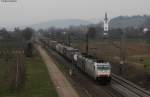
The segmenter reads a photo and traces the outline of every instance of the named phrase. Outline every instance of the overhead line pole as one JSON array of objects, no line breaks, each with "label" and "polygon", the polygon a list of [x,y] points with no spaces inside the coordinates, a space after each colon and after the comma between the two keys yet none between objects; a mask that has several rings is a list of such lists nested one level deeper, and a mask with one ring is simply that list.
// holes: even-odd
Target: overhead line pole
[{"label": "overhead line pole", "polygon": [[86,36],[86,53],[88,56],[89,52],[89,33],[87,31]]}]

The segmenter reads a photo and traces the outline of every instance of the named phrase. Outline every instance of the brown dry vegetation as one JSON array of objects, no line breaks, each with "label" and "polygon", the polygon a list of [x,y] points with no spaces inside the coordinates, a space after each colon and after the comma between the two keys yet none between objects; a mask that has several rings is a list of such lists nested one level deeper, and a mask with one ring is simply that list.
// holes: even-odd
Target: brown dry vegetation
[{"label": "brown dry vegetation", "polygon": [[[114,42],[114,44],[113,44],[108,41],[109,42],[104,41],[106,42],[95,42],[93,41],[89,43],[89,53],[93,55],[96,55],[97,57],[109,59],[111,60],[112,59],[114,60],[117,56],[119,59],[120,55],[120,48],[117,47],[120,47],[120,43],[118,42]],[[127,55],[126,53],[127,57],[127,61],[131,61],[139,63],[140,62],[136,61],[136,59],[145,58],[143,59],[148,58],[150,57],[150,45],[147,44],[143,42],[128,42],[124,45],[126,45],[126,49]],[[83,52],[85,52],[85,43],[83,42],[79,42],[81,43],[74,43],[73,46],[80,49]],[[114,45],[115,43],[115,47]]]},{"label": "brown dry vegetation", "polygon": [[[107,41],[100,42],[102,41],[91,41],[89,44],[89,52],[90,54],[98,57],[98,58],[102,58],[110,61],[114,63],[112,67],[113,72],[130,80],[137,83],[138,84],[145,88],[150,89],[150,69],[150,45],[142,41],[130,41],[126,42],[125,47],[126,45],[126,64],[123,66],[122,67],[123,69],[121,74],[119,71],[119,67],[120,67],[119,63],[120,59],[120,51],[119,46],[120,48],[120,42],[114,42],[113,44],[109,41],[105,42]],[[85,52],[85,44],[84,42],[80,42],[78,43],[74,43],[73,46],[80,49],[83,52]]]}]

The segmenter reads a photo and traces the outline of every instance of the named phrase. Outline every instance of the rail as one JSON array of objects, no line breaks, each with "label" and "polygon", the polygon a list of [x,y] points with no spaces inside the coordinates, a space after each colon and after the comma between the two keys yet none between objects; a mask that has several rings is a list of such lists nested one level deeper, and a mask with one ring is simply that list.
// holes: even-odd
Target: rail
[{"label": "rail", "polygon": [[134,93],[140,97],[150,97],[150,92],[146,90],[145,90],[142,88],[127,80],[121,77],[114,74],[112,74],[112,80],[118,83],[122,86],[126,88]]}]

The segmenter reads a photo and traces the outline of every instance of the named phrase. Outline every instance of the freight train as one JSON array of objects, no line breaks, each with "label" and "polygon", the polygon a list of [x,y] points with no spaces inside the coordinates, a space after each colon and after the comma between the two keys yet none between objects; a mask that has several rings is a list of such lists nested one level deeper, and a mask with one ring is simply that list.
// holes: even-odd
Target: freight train
[{"label": "freight train", "polygon": [[102,60],[99,59],[92,56],[80,53],[79,50],[72,47],[67,46],[63,44],[59,43],[56,41],[55,41],[50,40],[45,42],[48,47],[56,51],[60,54],[64,56],[71,61],[82,71],[88,75],[95,80],[100,81],[98,82],[109,83],[111,82],[111,66],[109,62]]}]

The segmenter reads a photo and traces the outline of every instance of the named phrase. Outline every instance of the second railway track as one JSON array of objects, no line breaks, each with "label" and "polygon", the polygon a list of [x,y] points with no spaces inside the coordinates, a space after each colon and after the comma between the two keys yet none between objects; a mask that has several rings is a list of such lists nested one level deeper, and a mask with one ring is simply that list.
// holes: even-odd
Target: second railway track
[{"label": "second railway track", "polygon": [[117,89],[118,86],[120,90],[121,91],[122,91],[125,96],[132,97],[150,97],[150,92],[145,90],[131,82],[125,79],[114,74],[112,74],[112,78],[113,82],[111,83],[115,84],[112,86]]}]

